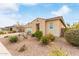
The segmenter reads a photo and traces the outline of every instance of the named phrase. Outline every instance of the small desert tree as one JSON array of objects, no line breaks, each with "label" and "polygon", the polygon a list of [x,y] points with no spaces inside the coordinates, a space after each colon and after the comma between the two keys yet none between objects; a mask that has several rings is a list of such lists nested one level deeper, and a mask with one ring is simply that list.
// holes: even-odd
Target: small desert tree
[{"label": "small desert tree", "polygon": [[18,22],[17,21],[16,28],[17,28],[19,32],[24,32],[24,27]]},{"label": "small desert tree", "polygon": [[79,22],[75,23],[70,27],[74,29],[79,29]]}]

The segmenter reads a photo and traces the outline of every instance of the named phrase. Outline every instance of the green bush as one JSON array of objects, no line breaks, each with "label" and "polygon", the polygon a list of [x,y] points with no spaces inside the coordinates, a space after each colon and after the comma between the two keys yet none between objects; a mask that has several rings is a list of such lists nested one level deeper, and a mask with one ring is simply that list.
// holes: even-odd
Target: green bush
[{"label": "green bush", "polygon": [[50,56],[66,56],[66,54],[63,50],[56,48],[55,50],[51,50],[53,51],[48,54]]},{"label": "green bush", "polygon": [[35,37],[35,34],[33,32],[32,37]]},{"label": "green bush", "polygon": [[46,35],[49,40],[50,41],[54,41],[55,39],[55,38],[52,34],[48,34]]},{"label": "green bush", "polygon": [[32,35],[38,38],[39,41],[43,35],[42,31],[37,31]]},{"label": "green bush", "polygon": [[13,43],[16,42],[17,42],[18,39],[17,36],[10,36],[9,39],[9,41]]},{"label": "green bush", "polygon": [[14,31],[13,29],[12,33],[16,33],[15,29]]},{"label": "green bush", "polygon": [[49,41],[47,37],[45,36],[43,36],[40,41],[41,41],[41,43],[46,45],[47,43],[48,45]]},{"label": "green bush", "polygon": [[79,46],[79,30],[75,29],[70,30],[66,31],[64,36],[66,40],[70,43],[74,45]]},{"label": "green bush", "polygon": [[0,31],[0,34],[4,34],[4,32],[2,31]]}]

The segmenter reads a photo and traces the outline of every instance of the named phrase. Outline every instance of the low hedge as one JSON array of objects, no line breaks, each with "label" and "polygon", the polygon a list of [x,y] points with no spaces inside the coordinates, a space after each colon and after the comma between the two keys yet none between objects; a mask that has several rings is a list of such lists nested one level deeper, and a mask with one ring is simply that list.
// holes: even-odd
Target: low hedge
[{"label": "low hedge", "polygon": [[66,31],[64,36],[66,40],[70,43],[74,45],[79,46],[79,30],[77,29],[72,29],[67,31]]}]

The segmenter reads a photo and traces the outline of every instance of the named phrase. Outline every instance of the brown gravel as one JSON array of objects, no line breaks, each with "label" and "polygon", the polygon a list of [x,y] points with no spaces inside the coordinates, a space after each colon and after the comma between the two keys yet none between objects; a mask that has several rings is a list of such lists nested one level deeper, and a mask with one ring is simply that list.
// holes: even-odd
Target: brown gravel
[{"label": "brown gravel", "polygon": [[[38,41],[34,38],[33,37],[29,37],[29,39],[25,39],[17,42],[18,43],[10,43],[7,39],[1,38],[0,40],[10,52],[12,55],[17,56],[47,56],[50,51],[55,47],[53,46],[56,46],[64,50],[65,50],[65,53],[66,51],[68,55],[72,55],[75,56],[79,55],[79,48],[77,47],[75,47],[70,44],[66,42],[64,38],[56,38],[56,40],[55,41],[50,43],[49,45],[43,46],[38,42],[40,41]],[[25,44],[26,46],[26,50],[23,52],[18,52],[18,49],[23,45]]]},{"label": "brown gravel", "polygon": [[74,46],[70,44],[63,38],[59,38],[53,42],[59,47],[66,51],[69,55],[70,56],[79,56],[79,47],[78,46]]},{"label": "brown gravel", "polygon": [[[40,42],[34,39],[36,38],[29,37],[29,39],[25,39],[21,41],[19,41],[16,43],[11,43],[6,39],[0,39],[0,40],[4,45],[10,52],[12,55],[19,56],[26,56],[24,55],[29,56],[47,56],[50,50],[52,49],[53,45],[49,44],[50,45],[43,46],[39,43]],[[23,45],[25,44],[26,46],[26,50],[23,52],[18,52],[18,49]]]}]

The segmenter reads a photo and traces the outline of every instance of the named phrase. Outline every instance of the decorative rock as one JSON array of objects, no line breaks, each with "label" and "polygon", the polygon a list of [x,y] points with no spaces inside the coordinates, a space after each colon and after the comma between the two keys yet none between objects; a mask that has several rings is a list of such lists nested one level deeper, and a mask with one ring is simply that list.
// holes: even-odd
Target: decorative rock
[{"label": "decorative rock", "polygon": [[4,36],[4,38],[8,38],[8,36]]},{"label": "decorative rock", "polygon": [[27,34],[25,33],[23,33],[23,36],[26,40],[27,38]]},{"label": "decorative rock", "polygon": [[18,52],[22,52],[26,50],[26,48],[25,43],[24,46],[23,44],[21,48],[20,46],[20,50],[19,48]]}]

